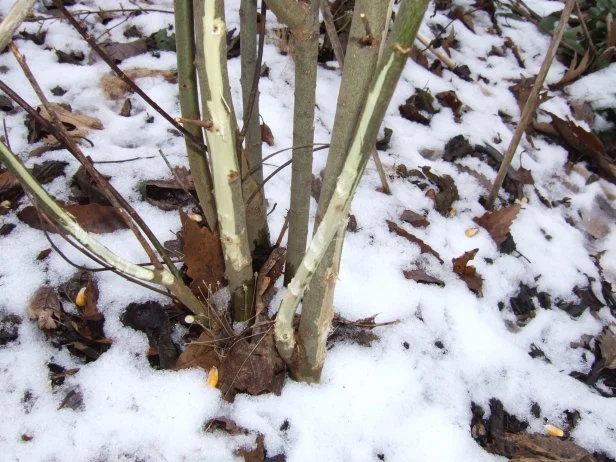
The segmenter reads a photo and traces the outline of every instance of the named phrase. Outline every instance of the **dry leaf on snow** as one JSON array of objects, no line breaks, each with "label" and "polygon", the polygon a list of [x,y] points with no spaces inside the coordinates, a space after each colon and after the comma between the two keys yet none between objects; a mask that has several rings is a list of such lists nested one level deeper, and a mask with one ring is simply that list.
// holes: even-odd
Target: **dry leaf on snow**
[{"label": "dry leaf on snow", "polygon": [[453,267],[454,272],[459,275],[461,279],[465,282],[470,290],[477,293],[480,296],[482,296],[482,289],[483,279],[476,271],[476,267],[468,265],[468,262],[475,257],[479,249],[478,248],[464,253],[462,256],[452,259]]},{"label": "dry leaf on snow", "polygon": [[[70,205],[63,208],[74,217],[85,231],[102,234],[115,232],[116,230],[128,228],[126,224],[114,207],[95,204],[88,204],[84,205]],[[34,229],[45,230],[52,233],[57,232],[56,227],[43,220],[34,206],[28,206],[18,213],[18,218]]]},{"label": "dry leaf on snow", "polygon": [[54,318],[54,314],[61,312],[62,309],[56,290],[48,286],[43,286],[37,290],[29,302],[27,309],[27,313],[30,320],[36,320],[40,329],[45,330],[52,330],[56,328],[58,324]]},{"label": "dry leaf on snow", "polygon": [[444,282],[428,274],[424,270],[418,269],[420,270],[407,270],[403,271],[405,278],[409,280],[413,280],[419,283],[427,284],[431,284],[438,285],[442,287],[446,285]]},{"label": "dry leaf on snow", "polygon": [[421,253],[426,253],[435,256],[440,263],[443,263],[443,261],[438,253],[422,240],[408,232],[392,221],[386,220],[390,232],[395,232],[397,235],[405,238],[409,241],[419,246]]},{"label": "dry leaf on snow", "polygon": [[[130,89],[129,85],[115,75],[106,74],[108,75],[103,76],[100,82],[100,86],[110,99],[119,99],[125,96]],[[152,77],[156,78],[160,77],[170,83],[177,83],[177,72],[173,70],[155,70],[144,68],[134,68],[123,71],[132,81],[142,78]]]},{"label": "dry leaf on snow", "polygon": [[473,218],[473,221],[487,230],[497,245],[501,245],[507,238],[512,222],[517,216],[521,208],[520,204],[514,204],[503,209],[492,212],[487,212],[480,217]]},{"label": "dry leaf on snow", "polygon": [[[76,138],[80,138],[87,137],[91,130],[101,130],[105,127],[99,119],[77,112],[73,112],[62,105],[54,103],[50,103],[53,111],[55,112],[67,130],[70,136]],[[53,123],[50,115],[44,106],[39,106],[37,110],[43,118],[51,123]],[[57,143],[56,137],[49,135],[43,140],[48,144],[53,144]]]},{"label": "dry leaf on snow", "polygon": [[274,144],[274,137],[272,132],[270,128],[267,124],[263,123],[262,123],[260,127],[261,131],[261,136],[262,142],[264,142],[269,146],[273,146]]},{"label": "dry leaf on snow", "polygon": [[184,231],[183,236],[184,244],[183,248],[184,258],[184,262],[187,267],[187,275],[193,280],[190,286],[191,290],[198,296],[207,296],[210,291],[216,291],[218,284],[222,282],[224,278],[224,259],[220,240],[218,236],[212,232],[206,227],[201,226],[182,212],[180,214]]},{"label": "dry leaf on snow", "polygon": [[608,369],[616,369],[616,334],[614,330],[616,326],[615,324],[611,324],[604,329],[600,336],[598,340],[602,358],[604,359],[605,363],[604,367]]}]

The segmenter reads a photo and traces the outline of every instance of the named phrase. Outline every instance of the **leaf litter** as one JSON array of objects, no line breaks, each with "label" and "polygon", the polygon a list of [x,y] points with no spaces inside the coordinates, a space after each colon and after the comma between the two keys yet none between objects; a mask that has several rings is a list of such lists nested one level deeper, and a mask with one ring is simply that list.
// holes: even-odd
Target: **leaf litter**
[{"label": "leaf litter", "polygon": [[[477,2],[472,9],[440,0],[432,18],[427,14],[425,28],[441,36],[432,44],[455,57],[457,75],[444,69],[441,61],[417,49],[417,60],[435,73],[405,72],[402,95],[421,87],[434,94],[453,91],[458,100],[473,104],[456,123],[416,106],[432,127],[410,123],[390,114],[385,122],[397,135],[381,145],[385,166],[391,173],[395,194],[386,205],[365,199],[369,181],[363,181],[354,209],[362,226],[346,243],[335,307],[347,319],[363,319],[378,311],[384,319],[401,319],[400,323],[381,329],[360,326],[356,343],[351,332],[330,351],[321,386],[307,387],[288,382],[279,397],[266,395],[275,389],[275,349],[255,346],[270,326],[265,319],[257,336],[245,330],[225,371],[221,366],[218,387],[226,385],[229,396],[248,390],[267,393],[257,398],[239,397],[231,404],[220,404],[221,392],[205,385],[214,360],[199,365],[193,361],[211,354],[220,359],[231,346],[184,321],[178,307],[166,307],[172,344],[186,355],[183,363],[200,366],[166,373],[149,369],[148,359],[156,359],[160,348],[145,335],[117,322],[118,311],[147,299],[137,289],[114,285],[105,277],[98,279],[101,310],[111,321],[106,329],[116,345],[93,362],[85,355],[93,345],[72,337],[63,344],[54,341],[64,327],[27,341],[18,338],[38,328],[38,321],[6,322],[9,341],[0,350],[0,364],[7,372],[20,370],[26,355],[59,363],[53,378],[64,381],[49,407],[49,392],[32,382],[17,382],[13,392],[0,387],[10,426],[1,427],[12,455],[32,451],[41,459],[75,460],[76,451],[69,441],[61,447],[44,446],[45,438],[82,430],[80,416],[97,422],[97,431],[78,439],[92,453],[121,458],[201,460],[205,455],[227,461],[235,457],[278,460],[395,460],[400,451],[413,460],[496,460],[481,440],[499,434],[501,455],[516,460],[577,460],[574,448],[565,453],[546,445],[547,437],[537,437],[546,421],[564,429],[564,441],[577,444],[598,461],[612,460],[616,453],[607,428],[614,411],[607,399],[615,383],[611,368],[601,367],[603,355],[599,343],[604,327],[614,320],[608,309],[614,275],[611,222],[606,233],[573,233],[571,225],[559,222],[560,213],[575,218],[592,193],[602,195],[603,179],[586,185],[574,170],[566,170],[563,150],[535,132],[524,146],[524,167],[514,161],[502,197],[505,204],[526,196],[530,200],[507,227],[504,220],[493,231],[501,239],[505,229],[531,261],[493,251],[482,231],[472,239],[479,249],[483,300],[449,282],[441,261],[426,255],[409,265],[408,253],[417,252],[382,228],[383,220],[411,209],[431,223],[413,232],[444,261],[463,253],[468,242],[463,233],[482,212],[477,195],[486,192],[502,159],[476,147],[491,144],[499,156],[517,118],[500,118],[497,114],[517,114],[506,83],[516,72],[529,79],[540,64],[545,36],[504,15],[500,4]],[[110,145],[91,148],[95,161],[124,157],[116,127],[133,123],[118,113],[129,92],[117,80],[108,86],[115,101],[92,101],[80,76],[89,66],[72,47],[59,47],[80,66],[51,63],[46,72],[74,72],[55,97],[105,122],[104,133]],[[5,206],[2,219],[14,227],[0,238],[0,249],[13,271],[0,270],[0,313],[24,313],[23,293],[31,295],[42,285],[54,288],[59,256],[54,253],[18,272],[28,258],[14,257],[28,231]],[[261,79],[262,114],[276,134],[276,146],[293,144],[285,128],[292,116],[281,102],[293,99],[281,70],[289,66],[267,42],[265,58],[270,73]],[[156,230],[168,243],[179,228],[175,204],[171,213],[144,206],[136,190],[141,182],[168,176],[166,169],[150,164],[146,176],[135,166],[104,170],[130,199],[147,210]],[[155,82],[176,82],[172,52],[165,51],[130,58]],[[170,15],[145,11],[125,17],[146,36],[155,32],[162,47],[171,45]],[[125,43],[122,27],[114,27],[127,13],[88,15],[88,24],[95,35],[107,31],[111,43]],[[183,153],[183,141],[158,128],[138,150]],[[86,316],[74,302],[73,289],[58,297],[63,308],[50,316],[84,332],[88,325],[67,316]],[[535,313],[511,332],[507,327],[512,311],[498,311],[497,302],[508,303],[518,290],[519,308],[527,298],[527,311]],[[438,276],[448,283],[445,287],[417,284],[390,276],[393,257],[400,256],[405,273],[417,280]],[[546,254],[545,241],[533,238],[534,225],[550,216],[546,233],[568,253]],[[546,107],[567,124],[567,105],[563,93],[556,89]],[[7,113],[10,141],[18,147],[24,115]],[[470,403],[496,416],[467,427]],[[240,433],[202,432],[216,416]],[[82,205],[103,202],[87,185],[74,199]],[[602,265],[606,277],[600,277],[578,250],[588,248]],[[477,96],[465,80],[490,82],[490,95]],[[276,298],[275,272],[262,273],[262,287]],[[270,204],[286,202],[272,181],[264,190]],[[63,21],[52,21],[46,41],[68,31]],[[334,113],[335,98],[318,99],[319,114]],[[158,85],[156,96],[172,105],[171,85]],[[459,198],[437,197],[448,189],[444,173],[451,177]],[[228,61],[235,91],[239,89],[238,59]],[[147,415],[150,426],[125,427],[135,415]],[[71,419],[70,424],[40,411],[56,407]],[[575,66],[554,64],[554,83]],[[563,201],[561,177],[578,188]],[[467,276],[473,271],[466,253],[457,266]],[[592,87],[584,74],[566,88]],[[105,69],[88,74],[89,86],[101,81]],[[237,27],[237,7],[231,4],[226,18]],[[280,206],[270,215],[274,223],[282,224],[284,212]],[[253,383],[248,369],[271,371]],[[455,31],[442,11],[456,9]],[[45,429],[26,424],[26,408]],[[582,151],[569,145],[561,140],[576,163]],[[552,365],[527,356],[529,350],[550,358]],[[27,48],[31,64],[45,49]],[[317,123],[317,140],[326,140],[330,133]],[[568,346],[585,335],[590,339],[583,348]],[[438,174],[439,180],[417,170],[422,164]],[[559,282],[546,289],[545,283],[556,271]],[[422,444],[447,436],[449,445]],[[335,91],[325,79],[319,83],[328,95]],[[45,160],[64,154],[38,150]],[[156,76],[147,73],[149,68],[172,69]],[[428,148],[436,154],[428,160],[417,154]],[[479,36],[487,58],[476,56]],[[543,305],[542,294],[549,291],[554,303]],[[468,141],[446,146],[458,134]],[[174,250],[184,250],[182,241],[175,239]],[[262,355],[253,361],[247,355],[253,350]],[[130,244],[121,242],[122,249],[133,255]],[[497,35],[502,26],[511,42]],[[493,47],[502,48],[500,55],[488,55]],[[203,260],[196,260],[191,271],[196,273]],[[362,283],[367,264],[371,280]],[[535,196],[534,180],[544,202]],[[339,421],[349,422],[341,435]],[[160,331],[149,335],[160,343]],[[478,434],[480,447],[469,440]],[[77,354],[66,356],[57,346]],[[532,0],[529,8],[544,9]],[[533,392],[521,392],[520,382]],[[114,233],[101,237],[113,242]],[[409,433],[417,443],[408,444]]]}]

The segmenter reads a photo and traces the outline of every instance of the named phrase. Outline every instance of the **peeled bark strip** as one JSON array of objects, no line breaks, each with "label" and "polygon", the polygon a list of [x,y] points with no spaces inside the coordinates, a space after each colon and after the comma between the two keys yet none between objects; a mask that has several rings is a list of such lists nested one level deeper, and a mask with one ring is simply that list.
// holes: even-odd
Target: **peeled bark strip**
[{"label": "peeled bark strip", "polygon": [[[193,9],[192,0],[174,0],[174,9],[178,71],[179,93],[181,112],[183,118],[193,120],[199,120],[200,116],[195,65],[195,57],[196,53]],[[216,205],[213,193],[213,183],[206,155],[205,149],[195,143],[189,138],[185,138],[187,153],[192,176],[194,181],[198,199],[203,210],[207,224],[212,231],[216,231],[217,223]],[[197,139],[203,140],[202,129],[195,125],[186,124],[185,129]]]},{"label": "peeled bark strip", "polygon": [[[397,15],[392,36],[380,62],[377,73],[374,77],[352,139],[348,156],[337,182],[331,201],[306,254],[295,276],[289,285],[281,303],[275,326],[275,334],[278,351],[292,368],[292,373],[299,379],[307,381],[315,378],[300,376],[296,373],[301,370],[305,352],[298,355],[293,327],[293,315],[304,294],[307,287],[330,243],[346,219],[351,201],[371,153],[382,121],[398,80],[403,69],[427,6],[428,0],[403,0]],[[318,326],[319,313],[315,313],[314,324]]]},{"label": "peeled bark strip", "polygon": [[225,271],[232,297],[232,311],[234,321],[243,321],[251,317],[254,286],[252,271],[252,262],[249,248],[241,183],[240,169],[237,154],[236,127],[231,98],[227,97],[229,87],[226,69],[226,26],[224,20],[224,10],[220,1],[209,1],[205,3],[202,23],[203,29],[203,56],[208,56],[204,61],[205,111],[213,126],[205,132],[210,152],[221,240],[225,259]]}]

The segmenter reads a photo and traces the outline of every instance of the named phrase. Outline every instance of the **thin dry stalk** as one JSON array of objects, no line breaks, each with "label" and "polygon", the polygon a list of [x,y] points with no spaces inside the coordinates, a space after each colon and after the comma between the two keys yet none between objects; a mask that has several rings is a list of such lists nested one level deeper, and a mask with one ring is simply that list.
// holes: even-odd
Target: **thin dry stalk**
[{"label": "thin dry stalk", "polygon": [[539,99],[539,95],[552,62],[556,54],[569,18],[577,0],[568,0],[561,14],[560,20],[532,89],[523,109],[521,119],[516,129],[502,162],[493,186],[487,198],[486,205],[486,210],[493,210],[496,199],[501,188],[514,155],[524,132],[534,117],[537,107]]},{"label": "thin dry stalk", "polygon": [[329,0],[320,0],[320,8],[326,29],[327,34],[333,49],[335,57],[339,64],[340,70],[343,71],[345,53],[338,36],[329,4]]}]

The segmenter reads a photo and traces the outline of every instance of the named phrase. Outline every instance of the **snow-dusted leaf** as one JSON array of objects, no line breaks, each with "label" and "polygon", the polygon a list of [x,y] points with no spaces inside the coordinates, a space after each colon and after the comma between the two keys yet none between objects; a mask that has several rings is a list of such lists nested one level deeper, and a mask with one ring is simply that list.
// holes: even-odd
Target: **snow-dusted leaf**
[{"label": "snow-dusted leaf", "polygon": [[117,63],[129,58],[142,54],[148,51],[148,38],[141,38],[133,41],[122,43],[116,42],[112,42],[101,45],[104,51]]},{"label": "snow-dusted leaf", "polygon": [[407,209],[403,211],[400,217],[401,220],[406,222],[417,228],[423,228],[428,227],[430,223],[427,218],[423,215],[419,214]]},{"label": "snow-dusted leaf", "polygon": [[413,280],[419,283],[429,284],[433,284],[438,285],[442,287],[445,286],[444,282],[428,274],[424,270],[418,269],[420,270],[407,270],[403,271],[405,278],[409,280]]},{"label": "snow-dusted leaf", "polygon": [[568,69],[563,76],[555,85],[558,86],[563,86],[572,82],[579,78],[590,66],[592,63],[591,59],[590,50],[588,50],[579,63],[579,65],[577,61],[578,57],[576,52],[574,55]]}]

